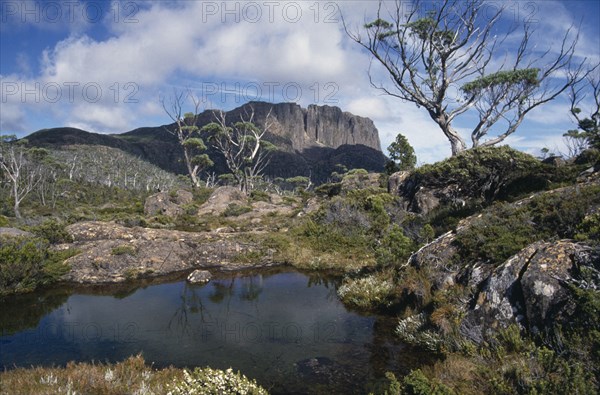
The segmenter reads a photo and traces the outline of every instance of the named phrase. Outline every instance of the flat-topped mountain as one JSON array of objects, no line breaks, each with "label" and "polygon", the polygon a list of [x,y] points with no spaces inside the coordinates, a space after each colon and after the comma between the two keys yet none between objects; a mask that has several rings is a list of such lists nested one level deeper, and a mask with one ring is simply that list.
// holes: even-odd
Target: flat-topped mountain
[{"label": "flat-topped mountain", "polygon": [[[253,112],[255,125],[264,127],[268,116],[270,116],[270,127],[267,139],[279,148],[272,154],[270,166],[266,169],[266,174],[275,177],[310,176],[317,182],[325,181],[338,164],[351,168],[364,168],[371,171],[382,171],[386,159],[381,151],[378,131],[371,119],[344,112],[337,107],[311,105],[306,109],[294,103],[284,103],[274,104],[262,102],[251,102],[225,113],[227,122],[238,122],[243,116],[246,120]],[[175,125],[171,124],[154,127],[143,127],[121,134],[108,135],[93,133],[73,128],[44,129],[36,132],[27,137],[30,143],[37,146],[57,148],[69,145],[101,145],[121,149],[150,162],[166,170],[184,174],[185,170],[181,162],[182,152],[174,136],[166,131]],[[208,153],[216,164],[211,170],[220,174],[228,172],[224,162],[218,153],[209,148]],[[215,120],[215,111],[207,110],[198,116],[198,126],[201,127]]]}]

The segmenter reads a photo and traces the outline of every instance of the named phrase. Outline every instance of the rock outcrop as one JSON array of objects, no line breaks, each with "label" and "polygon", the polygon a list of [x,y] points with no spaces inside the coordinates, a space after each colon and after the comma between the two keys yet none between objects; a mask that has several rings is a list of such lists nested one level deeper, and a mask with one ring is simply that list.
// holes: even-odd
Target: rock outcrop
[{"label": "rock outcrop", "polygon": [[62,279],[67,282],[86,283],[116,283],[139,277],[153,277],[198,268],[215,268],[219,270],[232,270],[248,267],[260,267],[275,264],[267,258],[248,264],[239,263],[237,257],[260,250],[260,246],[236,238],[237,234],[208,232],[196,233],[161,229],[129,228],[110,222],[83,222],[70,225],[67,229],[73,239],[73,243],[60,245],[56,248],[80,250],[79,254],[66,260],[72,269]]},{"label": "rock outcrop", "polygon": [[461,326],[461,333],[472,340],[480,341],[492,334],[500,328],[504,328],[515,322],[535,334],[553,325],[567,322],[575,309],[568,286],[576,282],[573,276],[582,266],[593,265],[593,260],[600,256],[600,251],[566,240],[553,243],[543,242],[535,243],[527,247],[494,270],[487,280],[482,285],[482,289],[474,298],[474,307],[468,310]]},{"label": "rock outcrop", "polygon": [[215,216],[223,214],[230,204],[247,205],[247,197],[239,188],[228,186],[224,186],[216,189],[205,203],[199,208],[198,213],[199,216],[208,215],[215,215]]},{"label": "rock outcrop", "polygon": [[183,190],[177,190],[173,196],[167,192],[162,192],[149,196],[146,200],[144,206],[144,214],[147,216],[164,215],[169,217],[173,217],[183,213],[184,210],[181,206],[192,203],[193,197],[191,192]]},{"label": "rock outcrop", "polygon": [[[455,285],[460,285],[464,292],[449,302],[461,317],[459,331],[466,338],[479,343],[490,338],[500,329],[515,323],[533,334],[547,331],[556,324],[566,324],[571,320],[576,308],[571,286],[575,286],[581,289],[600,289],[600,246],[580,243],[573,240],[543,241],[533,242],[502,263],[496,264],[484,261],[467,261],[460,259],[458,253],[457,236],[470,229],[482,214],[478,214],[462,220],[454,231],[445,233],[413,254],[407,263],[427,278],[426,283],[431,294],[448,290],[456,291]],[[566,198],[572,193],[581,190],[579,185],[541,193],[538,195],[555,196],[560,194]],[[516,208],[532,203],[534,196],[512,203]],[[581,280],[591,276],[591,280]]]}]

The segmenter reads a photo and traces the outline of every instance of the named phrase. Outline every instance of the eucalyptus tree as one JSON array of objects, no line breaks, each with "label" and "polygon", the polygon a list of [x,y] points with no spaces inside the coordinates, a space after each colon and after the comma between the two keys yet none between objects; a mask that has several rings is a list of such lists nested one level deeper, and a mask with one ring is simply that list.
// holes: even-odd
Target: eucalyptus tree
[{"label": "eucalyptus tree", "polygon": [[518,26],[508,26],[503,18],[507,5],[491,4],[484,0],[446,0],[434,2],[396,0],[395,2],[380,2],[375,20],[364,25],[362,30],[352,32],[344,21],[347,34],[370,53],[373,62],[382,66],[392,83],[385,84],[376,80],[373,69],[369,68],[369,77],[372,85],[389,95],[423,108],[449,141],[453,155],[467,149],[467,143],[454,126],[458,118],[473,108],[478,115],[470,134],[472,147],[496,145],[515,132],[527,114],[537,107],[554,99],[582,78],[584,61],[575,62],[574,56],[578,35],[572,28],[555,40],[557,47],[539,52],[533,38],[533,24],[525,20]]},{"label": "eucalyptus tree", "polygon": [[28,148],[26,140],[17,140],[16,135],[2,135],[0,138],[0,173],[10,186],[13,203],[14,214],[16,218],[21,218],[20,205],[26,196],[33,191],[42,179],[43,173],[42,160],[48,153],[45,149],[37,148]]},{"label": "eucalyptus tree", "polygon": [[210,142],[218,152],[222,154],[231,173],[237,185],[239,185],[241,190],[247,193],[252,189],[253,182],[262,175],[270,160],[270,153],[277,148],[271,143],[267,141],[265,137],[272,124],[271,112],[266,115],[264,127],[260,128],[254,124],[254,113],[253,108],[250,113],[240,117],[239,121],[232,123],[228,123],[225,111],[213,111],[215,120],[202,128],[202,132],[208,133]]},{"label": "eucalyptus tree", "polygon": [[[184,156],[184,162],[193,186],[197,188],[201,187],[200,173],[207,168],[213,166],[213,163],[207,154],[200,154],[207,149],[207,148],[199,133],[198,120],[199,113],[202,102],[189,89],[186,91],[175,91],[168,101],[162,98],[161,103],[165,112],[174,122],[174,127],[166,127],[167,132],[175,136],[182,148]],[[193,104],[193,112],[183,112],[183,108],[188,100]]]}]

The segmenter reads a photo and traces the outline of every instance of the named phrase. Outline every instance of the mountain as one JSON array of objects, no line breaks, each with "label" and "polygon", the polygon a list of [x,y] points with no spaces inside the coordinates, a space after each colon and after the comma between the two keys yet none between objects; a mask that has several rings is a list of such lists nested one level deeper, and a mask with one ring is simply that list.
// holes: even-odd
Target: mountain
[{"label": "mountain", "polygon": [[[279,149],[273,153],[266,174],[273,177],[311,176],[315,182],[324,182],[338,164],[351,168],[364,168],[371,171],[382,171],[386,159],[381,150],[378,130],[369,118],[360,117],[343,111],[337,107],[312,105],[305,109],[294,103],[284,103],[274,104],[262,102],[251,102],[225,113],[227,122],[237,122],[242,118],[247,119],[253,113],[253,122],[260,127],[264,127],[269,114],[271,126],[267,134],[267,140],[276,145]],[[142,158],[168,171],[184,174],[186,170],[181,162],[182,152],[174,136],[167,132],[174,124],[155,127],[143,127],[121,134],[108,135],[93,133],[73,128],[44,129],[36,132],[27,137],[31,145],[56,148],[68,145],[99,145],[117,148]],[[219,174],[228,172],[223,159],[214,149],[209,148],[208,153],[216,164],[211,170]],[[206,110],[198,116],[198,124],[199,128],[215,120],[213,110]]]}]

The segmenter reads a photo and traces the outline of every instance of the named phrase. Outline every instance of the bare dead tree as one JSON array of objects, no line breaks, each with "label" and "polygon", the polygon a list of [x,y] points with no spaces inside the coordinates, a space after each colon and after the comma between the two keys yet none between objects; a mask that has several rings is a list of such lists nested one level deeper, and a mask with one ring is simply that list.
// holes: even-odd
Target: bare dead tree
[{"label": "bare dead tree", "polygon": [[264,138],[271,127],[272,123],[271,111],[266,115],[264,128],[259,128],[254,123],[254,109],[251,107],[251,112],[245,116],[241,116],[239,121],[232,124],[228,124],[225,111],[213,111],[215,121],[203,127],[202,131],[209,133],[209,140],[212,144],[224,157],[230,171],[241,190],[247,193],[252,189],[254,181],[262,175],[270,160],[270,152],[276,147]]},{"label": "bare dead tree", "polygon": [[[384,68],[391,80],[391,86],[376,81],[370,67],[369,76],[372,85],[386,94],[414,104],[425,109],[449,141],[453,156],[467,148],[465,140],[452,125],[457,118],[474,107],[479,114],[479,120],[471,132],[472,147],[493,145],[499,143],[515,132],[527,114],[537,107],[554,99],[582,78],[583,61],[575,66],[573,58],[578,36],[571,38],[571,29],[564,35],[558,54],[548,50],[539,54],[531,41],[532,25],[524,22],[520,43],[513,60],[505,56],[495,68],[502,46],[516,30],[511,29],[501,36],[496,35],[498,23],[505,9],[501,7],[491,16],[485,0],[446,0],[434,3],[437,8],[426,7],[423,1],[417,0],[407,8],[407,2],[397,0],[390,10],[380,1],[376,20],[364,25],[365,36],[350,32],[344,20],[347,34],[371,54],[373,59]],[[495,137],[483,140],[500,120],[507,124]]]},{"label": "bare dead tree", "polygon": [[[208,155],[199,153],[206,150],[206,146],[199,135],[199,129],[197,125],[200,110],[202,102],[189,89],[186,91],[175,91],[168,101],[161,97],[161,103],[165,112],[174,121],[175,125],[173,128],[166,128],[167,132],[177,137],[179,143],[182,147],[184,156],[184,161],[193,186],[197,188],[201,186],[199,175],[203,170],[214,165]],[[193,112],[183,112],[183,108],[188,101],[191,101],[193,108]]]},{"label": "bare dead tree", "polygon": [[44,156],[47,152],[42,149],[28,149],[24,140],[18,141],[14,135],[5,135],[0,137],[0,174],[9,181],[11,188],[11,192],[13,199],[13,207],[16,218],[22,218],[20,211],[20,204],[29,193],[33,191],[40,182],[42,178],[41,156]]}]

